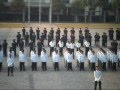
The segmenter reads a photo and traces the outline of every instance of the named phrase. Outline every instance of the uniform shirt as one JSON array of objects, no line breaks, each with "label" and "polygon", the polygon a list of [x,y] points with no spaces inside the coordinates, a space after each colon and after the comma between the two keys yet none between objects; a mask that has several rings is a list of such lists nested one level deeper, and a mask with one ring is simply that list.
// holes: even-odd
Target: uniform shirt
[{"label": "uniform shirt", "polygon": [[59,47],[61,47],[62,48],[64,44],[62,43],[64,42],[60,41],[58,43]]},{"label": "uniform shirt", "polygon": [[75,45],[74,43],[70,43],[70,49],[74,49]]},{"label": "uniform shirt", "polygon": [[91,52],[93,51],[89,50],[87,56],[87,57],[90,61],[90,56],[94,54]]},{"label": "uniform shirt", "polygon": [[52,56],[53,62],[60,62],[60,58],[59,54],[53,53]]},{"label": "uniform shirt", "polygon": [[110,57],[112,53],[110,52],[112,51],[107,51],[107,60],[110,60],[111,61]]},{"label": "uniform shirt", "polygon": [[118,62],[118,56],[116,54],[112,53],[110,57],[112,62],[115,63],[113,62]]},{"label": "uniform shirt", "polygon": [[97,59],[96,55],[90,55],[90,62],[94,63],[98,60]]},{"label": "uniform shirt", "polygon": [[42,51],[41,54],[40,58],[42,62],[47,62],[48,56],[47,54]]},{"label": "uniform shirt", "polygon": [[77,59],[79,63],[81,62],[85,62],[85,55],[79,52],[80,53],[75,54],[77,55]]},{"label": "uniform shirt", "polygon": [[31,56],[31,61],[34,62],[38,62],[38,55],[36,53],[32,53]]},{"label": "uniform shirt", "polygon": [[25,54],[20,51],[19,52],[19,61],[21,62],[25,62],[27,58]]},{"label": "uniform shirt", "polygon": [[118,52],[117,53],[118,58],[120,61],[120,51]]},{"label": "uniform shirt", "polygon": [[73,54],[68,53],[67,57],[66,58],[68,63],[74,62],[73,61]]},{"label": "uniform shirt", "polygon": [[78,47],[79,49],[81,45],[78,41],[76,44],[77,49]]},{"label": "uniform shirt", "polygon": [[99,51],[98,53],[97,51],[97,58],[102,62],[107,62],[107,54],[102,53],[104,52]]},{"label": "uniform shirt", "polygon": [[95,81],[100,81],[102,76],[102,75],[101,71],[97,70],[95,72],[94,70],[94,75]]},{"label": "uniform shirt", "polygon": [[51,46],[49,47],[54,47],[55,46],[55,42],[54,41],[50,41],[49,45]]},{"label": "uniform shirt", "polygon": [[[12,59],[14,62],[14,51],[11,52],[11,60]],[[9,56],[10,54],[10,52],[8,52],[8,56],[7,58],[10,58]]]},{"label": "uniform shirt", "polygon": [[70,43],[67,42],[66,45],[67,48],[70,48]]},{"label": "uniform shirt", "polygon": [[0,51],[0,62],[2,62],[3,58],[3,51]]},{"label": "uniform shirt", "polygon": [[66,51],[63,53],[65,61],[67,61],[68,52]]},{"label": "uniform shirt", "polygon": [[85,47],[89,47],[90,45],[90,43],[86,41],[84,43]]}]

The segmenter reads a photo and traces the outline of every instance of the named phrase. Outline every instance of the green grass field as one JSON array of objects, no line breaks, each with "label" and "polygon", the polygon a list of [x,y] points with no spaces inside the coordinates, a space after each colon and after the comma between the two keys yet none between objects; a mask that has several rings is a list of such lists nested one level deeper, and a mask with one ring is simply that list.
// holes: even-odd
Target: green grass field
[{"label": "green grass field", "polygon": [[[102,23],[53,23],[53,25],[58,27],[61,28],[66,28],[64,27],[69,28],[73,27],[76,28],[83,28],[87,27],[91,29],[102,29],[115,28],[120,28],[120,24],[116,24]],[[16,28],[29,27],[29,26],[26,22],[25,24],[23,23],[0,23],[0,28]],[[32,26],[34,26],[34,23],[32,23]],[[35,25],[37,24],[36,22]],[[43,22],[42,24],[44,24]]]}]

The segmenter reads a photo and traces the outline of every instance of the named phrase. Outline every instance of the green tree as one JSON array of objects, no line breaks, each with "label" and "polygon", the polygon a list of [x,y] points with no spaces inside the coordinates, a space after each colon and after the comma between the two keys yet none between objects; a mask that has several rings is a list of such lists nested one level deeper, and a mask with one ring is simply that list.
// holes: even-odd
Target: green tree
[{"label": "green tree", "polygon": [[111,4],[113,8],[116,12],[116,17],[115,22],[118,23],[119,23],[119,14],[120,4],[120,0],[112,0],[111,3]]},{"label": "green tree", "polygon": [[52,10],[57,16],[57,22],[59,22],[59,17],[60,13],[62,13],[65,7],[65,4],[61,1],[63,0],[52,0]]},{"label": "green tree", "polygon": [[11,6],[13,9],[19,11],[17,12],[22,12],[23,22],[25,22],[25,13],[26,5],[24,1],[25,0],[12,0],[11,5]]},{"label": "green tree", "polygon": [[[75,19],[75,22],[78,22],[78,17],[81,11],[82,12],[88,4],[88,0],[75,0],[71,5],[71,10],[75,17],[74,21]],[[86,21],[86,14],[85,16],[85,23]]]}]

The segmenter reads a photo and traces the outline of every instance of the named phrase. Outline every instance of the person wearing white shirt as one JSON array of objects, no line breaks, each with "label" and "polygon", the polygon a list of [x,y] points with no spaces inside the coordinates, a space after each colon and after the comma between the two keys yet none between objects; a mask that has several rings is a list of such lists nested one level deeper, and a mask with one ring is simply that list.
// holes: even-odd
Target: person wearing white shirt
[{"label": "person wearing white shirt", "polygon": [[86,70],[84,68],[85,56],[83,51],[81,49],[80,51],[77,55],[77,57],[79,64],[79,70],[81,71],[82,70]]},{"label": "person wearing white shirt", "polygon": [[24,52],[24,50],[20,51],[19,52],[19,57],[20,67],[20,71],[25,71],[25,63],[27,58]]},{"label": "person wearing white shirt", "polygon": [[77,43],[76,41],[76,50],[79,50],[81,46],[81,44],[79,40]]},{"label": "person wearing white shirt", "polygon": [[59,68],[60,56],[57,49],[56,51],[55,49],[55,53],[52,53],[52,58],[54,66],[54,71],[57,71],[55,70],[59,71]]},{"label": "person wearing white shirt", "polygon": [[112,67],[112,71],[117,71],[116,63],[118,62],[118,57],[116,53],[114,52],[113,51],[111,55]]},{"label": "person wearing white shirt", "polygon": [[107,54],[108,66],[109,69],[112,69],[112,65],[111,56],[112,52],[110,47],[109,50],[108,49]]},{"label": "person wearing white shirt", "polygon": [[66,56],[67,62],[68,67],[67,65],[67,72],[69,70],[73,71],[72,66],[73,59],[73,55],[69,50],[67,57]]},{"label": "person wearing white shirt", "polygon": [[35,49],[33,52],[31,51],[32,52],[31,55],[32,67],[32,71],[35,71],[33,70],[37,71],[37,66],[38,58],[38,54],[37,56]]},{"label": "person wearing white shirt", "polygon": [[66,49],[63,54],[64,54],[64,58],[65,68],[67,68],[67,58],[69,49],[66,48]]},{"label": "person wearing white shirt", "polygon": [[90,44],[86,39],[84,43],[85,47],[85,56],[86,54],[86,57],[89,50]]},{"label": "person wearing white shirt", "polygon": [[94,90],[97,90],[97,84],[99,84],[99,90],[101,90],[101,82],[102,72],[100,71],[98,66],[96,66],[96,71],[94,71],[94,75],[95,81]]},{"label": "person wearing white shirt", "polygon": [[118,60],[118,68],[120,65],[120,51],[117,52]]},{"label": "person wearing white shirt", "polygon": [[3,57],[3,51],[1,49],[0,47],[0,73],[2,69],[2,65]]},{"label": "person wearing white shirt", "polygon": [[69,40],[66,44],[66,48],[70,50],[70,42]]},{"label": "person wearing white shirt", "polygon": [[64,44],[62,40],[59,40],[58,44],[59,46],[59,50],[60,56],[63,56],[63,48]]},{"label": "person wearing white shirt", "polygon": [[73,60],[74,58],[74,50],[75,46],[74,42],[71,42],[70,45],[70,50],[71,48],[70,52],[71,51],[73,55]]},{"label": "person wearing white shirt", "polygon": [[91,70],[95,70],[95,65],[97,60],[97,56],[96,56],[94,51],[92,51],[92,55],[91,53],[90,57],[91,69]]},{"label": "person wearing white shirt", "polygon": [[12,50],[10,50],[8,56],[7,60],[8,68],[8,77],[10,74],[11,71],[11,76],[13,76],[13,65],[14,61],[12,57]]},{"label": "person wearing white shirt", "polygon": [[48,56],[45,49],[43,47],[42,53],[41,51],[41,56],[40,56],[42,64],[42,69],[43,71],[47,71],[47,65],[46,64],[48,63],[46,63],[48,59]]},{"label": "person wearing white shirt", "polygon": [[54,51],[55,44],[54,40],[52,40],[49,42],[50,50],[50,56],[52,56],[52,52]]},{"label": "person wearing white shirt", "polygon": [[90,48],[87,54],[88,62],[88,67],[90,68],[91,67],[90,60],[90,56],[94,54],[92,53],[93,49],[91,48]]}]

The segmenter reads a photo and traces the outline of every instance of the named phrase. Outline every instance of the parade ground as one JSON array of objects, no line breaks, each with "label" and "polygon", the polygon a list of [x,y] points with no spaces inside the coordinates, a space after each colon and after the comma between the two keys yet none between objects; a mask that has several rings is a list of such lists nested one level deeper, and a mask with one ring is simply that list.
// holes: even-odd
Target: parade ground
[{"label": "parade ground", "polygon": [[[60,66],[60,71],[54,71],[53,67],[53,63],[51,57],[49,56],[47,64],[48,69],[46,70],[48,71],[42,71],[41,67],[41,63],[39,60],[38,65],[38,71],[32,71],[31,68],[31,62],[30,57],[27,61],[25,65],[26,67],[26,71],[21,71],[19,70],[19,66],[18,55],[15,59],[14,68],[14,76],[8,76],[7,73],[7,61],[6,63],[7,58],[5,57],[3,61],[3,69],[1,73],[0,71],[0,90],[10,90],[27,90],[32,89],[30,90],[49,89],[53,90],[61,89],[66,90],[64,89],[79,90],[94,90],[94,72],[89,70],[87,58],[86,57],[85,64],[85,71],[79,71],[79,70],[76,66],[76,60],[74,60],[73,65],[73,71],[67,71],[65,67],[64,59],[65,58],[61,57]],[[75,29],[75,33],[76,41],[78,40],[79,30],[81,27],[84,35],[84,31],[85,27],[88,27],[93,37],[92,42],[92,46],[96,53],[98,50],[98,48],[94,46],[94,38],[95,32],[98,32],[100,35],[101,36],[103,32],[104,32],[108,33],[108,29],[110,28],[114,28],[114,31],[116,31],[116,28],[120,28],[120,24],[74,24],[70,23],[66,24],[63,23],[59,24],[52,24],[52,25],[47,23],[35,24],[29,24],[31,25],[25,24],[13,24],[9,23],[5,24],[3,23],[1,24],[0,22],[0,41],[2,41],[5,39],[7,40],[8,44],[8,51],[10,46],[11,46],[12,40],[16,38],[17,32],[21,32],[23,26],[26,27],[26,30],[29,31],[29,27],[33,27],[33,30],[36,31],[36,28],[39,27],[42,32],[45,26],[49,33],[50,28],[53,27],[56,33],[56,30],[59,26],[61,30],[61,36],[63,33],[62,29],[63,30],[66,26],[68,29],[68,39],[70,39],[70,33],[71,27],[74,27]],[[102,90],[120,90],[120,67],[117,68],[118,71],[111,71],[108,69],[107,71],[103,71],[102,74]],[[47,40],[45,40],[45,49],[47,50],[48,56],[49,54],[49,48],[47,45]],[[29,47],[25,47],[25,52],[29,58]],[[110,46],[110,40],[108,40],[108,46]],[[80,48],[84,51],[85,49],[84,47]],[[19,48],[17,48],[17,55],[19,51]],[[106,50],[108,50],[108,48],[103,48]],[[118,52],[120,49],[120,48],[118,48]],[[115,39],[115,35],[114,33],[114,37]],[[101,45],[101,40],[100,43]]]}]

